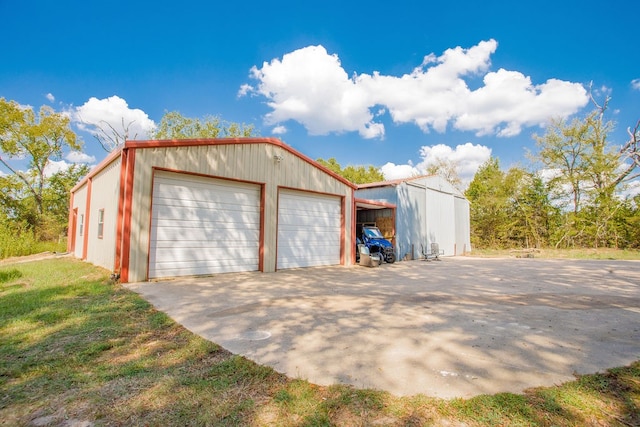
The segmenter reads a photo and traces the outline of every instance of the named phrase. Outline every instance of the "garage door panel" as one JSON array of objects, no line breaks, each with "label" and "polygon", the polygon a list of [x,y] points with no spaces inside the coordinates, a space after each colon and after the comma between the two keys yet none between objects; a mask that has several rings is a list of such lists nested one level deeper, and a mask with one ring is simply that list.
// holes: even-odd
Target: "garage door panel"
[{"label": "garage door panel", "polygon": [[255,212],[250,206],[238,204],[239,203],[219,202],[214,203],[212,202],[202,201],[198,202],[194,201],[184,201],[181,205],[178,201],[164,202],[157,199],[156,204],[158,209],[154,212],[155,218],[179,218],[185,215],[189,215],[193,217],[199,217],[206,212],[216,211],[221,214],[230,215],[251,215]]},{"label": "garage door panel", "polygon": [[288,226],[323,227],[321,228],[330,227],[335,227],[335,217],[340,215],[338,213],[332,216],[324,214],[315,216],[309,215],[303,215],[288,213],[284,213],[279,216],[279,221]]},{"label": "garage door panel", "polygon": [[336,196],[319,195],[293,191],[281,191],[279,199],[278,226],[278,248],[277,261],[278,269],[340,264],[342,209],[341,199]]},{"label": "garage door panel", "polygon": [[257,185],[164,172],[156,173],[154,184],[149,271],[149,278],[212,274],[227,272],[258,270],[260,229],[260,189]]},{"label": "garage door panel", "polygon": [[259,237],[260,232],[258,224],[245,230],[239,230],[232,228],[227,224],[219,227],[202,225],[202,227],[192,223],[188,226],[186,226],[180,222],[176,222],[173,227],[165,227],[157,229],[155,235],[152,235],[152,239],[159,241],[178,241],[182,240],[189,241],[199,240],[204,241],[221,240],[225,240],[230,242],[235,241],[251,241],[256,242]]},{"label": "garage door panel", "polygon": [[189,247],[178,250],[171,248],[160,248],[154,254],[153,260],[157,264],[165,263],[165,267],[170,263],[183,264],[181,266],[203,264],[214,264],[222,261],[233,264],[240,265],[251,263],[254,258],[249,252],[249,254],[241,248],[237,248],[229,250],[229,248],[203,248]]}]

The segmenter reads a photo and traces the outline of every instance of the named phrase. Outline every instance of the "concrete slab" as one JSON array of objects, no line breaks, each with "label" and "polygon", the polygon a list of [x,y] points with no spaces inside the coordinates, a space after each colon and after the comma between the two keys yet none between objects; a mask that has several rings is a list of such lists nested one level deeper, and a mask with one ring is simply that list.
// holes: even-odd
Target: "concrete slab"
[{"label": "concrete slab", "polygon": [[397,395],[424,394],[441,398],[468,397],[484,393],[520,392],[529,387],[557,384],[574,378],[574,373],[593,373],[640,359],[640,262],[525,259],[488,259],[457,257],[434,261],[409,261],[370,268],[357,266],[287,270],[274,273],[244,273],[126,285],[187,328],[235,353],[294,377],[322,385],[345,383],[358,387],[386,390]]}]

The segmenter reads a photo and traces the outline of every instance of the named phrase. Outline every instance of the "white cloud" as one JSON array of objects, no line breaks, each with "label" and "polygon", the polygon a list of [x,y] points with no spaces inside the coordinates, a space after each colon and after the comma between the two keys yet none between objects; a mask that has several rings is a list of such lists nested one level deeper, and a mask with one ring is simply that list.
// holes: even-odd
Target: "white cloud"
[{"label": "white cloud", "polygon": [[454,164],[463,183],[469,183],[473,178],[478,168],[490,158],[491,154],[491,150],[489,147],[477,144],[468,143],[456,146],[455,149],[443,144],[439,144],[434,146],[424,146],[420,148],[421,161],[416,167],[425,172],[429,166],[437,164],[440,159]]},{"label": "white cloud", "polygon": [[72,151],[74,152],[70,152],[66,157],[66,161],[67,160],[72,163],[81,163],[92,164],[96,162],[96,160],[95,156],[91,156],[85,153],[80,152],[76,151]]},{"label": "white cloud", "polygon": [[380,168],[380,172],[384,175],[385,180],[392,180],[406,178],[419,175],[420,173],[418,169],[409,164],[399,165],[393,164],[395,163],[388,162]]},{"label": "white cloud", "polygon": [[55,100],[55,98],[53,94],[49,93],[48,92],[45,96],[50,102],[54,102]]},{"label": "white cloud", "polygon": [[275,135],[279,135],[287,133],[287,131],[288,131],[286,127],[282,125],[278,125],[272,129],[272,133]]},{"label": "white cloud", "polygon": [[95,134],[101,134],[101,129],[109,135],[113,136],[113,129],[117,132],[120,137],[124,136],[126,128],[128,127],[128,132],[127,139],[147,139],[156,126],[153,120],[149,119],[148,115],[143,111],[139,109],[131,109],[125,100],[117,96],[112,96],[104,99],[99,99],[92,97],[82,106],[75,108],[72,115],[74,120],[80,129]]},{"label": "white cloud", "polygon": [[631,81],[631,85],[633,89],[638,90],[640,90],[640,77],[639,79],[635,79]]},{"label": "white cloud", "polygon": [[[265,96],[272,111],[265,116],[266,123],[274,125],[292,119],[303,124],[311,135],[357,131],[364,138],[383,138],[385,132],[384,125],[376,120],[387,111],[395,123],[413,123],[425,131],[445,132],[448,126],[482,135],[493,134],[506,137],[517,135],[526,127],[542,124],[551,117],[572,115],[588,103],[587,92],[581,84],[552,79],[540,84],[533,84],[530,78],[517,71],[499,70],[495,72],[488,72],[491,65],[490,58],[497,48],[496,40],[487,40],[467,49],[459,47],[448,49],[439,57],[433,54],[426,55],[422,63],[408,74],[400,76],[383,75],[377,72],[350,76],[343,68],[337,55],[328,53],[323,46],[310,46],[289,53],[251,69],[250,77],[258,82],[255,87],[244,83],[237,94],[242,97],[249,94]],[[483,76],[483,86],[471,91],[464,78]]]},{"label": "white cloud", "polygon": [[467,186],[473,178],[479,167],[489,159],[491,155],[491,149],[485,146],[473,144],[469,142],[452,148],[443,144],[439,144],[432,146],[424,146],[419,150],[421,161],[414,166],[411,161],[404,165],[397,165],[393,163],[388,163],[379,168],[386,180],[400,179],[425,174],[429,166],[436,164],[441,160],[455,164],[457,171],[462,182],[463,188]]},{"label": "white cloud", "polygon": [[59,161],[55,161],[51,160],[44,169],[44,176],[48,178],[57,173],[66,170],[72,165],[64,160]]},{"label": "white cloud", "polygon": [[273,110],[264,117],[267,124],[276,124],[292,119],[302,123],[312,135],[322,135],[333,132],[357,131],[365,138],[380,137],[384,135],[384,127],[380,124],[372,122],[373,116],[369,109],[372,105],[369,93],[349,77],[341,65],[337,55],[329,55],[323,46],[310,46],[284,55],[282,59],[274,59],[269,63],[264,63],[260,69],[254,66],[251,70],[251,77],[259,81],[257,87],[249,89],[247,85],[243,86],[240,93],[256,93],[269,99],[268,105]]}]

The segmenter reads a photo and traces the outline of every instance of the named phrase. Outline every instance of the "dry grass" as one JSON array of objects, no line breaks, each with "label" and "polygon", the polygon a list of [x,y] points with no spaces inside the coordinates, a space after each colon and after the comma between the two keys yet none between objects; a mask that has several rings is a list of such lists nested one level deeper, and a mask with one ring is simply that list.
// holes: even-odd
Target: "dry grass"
[{"label": "dry grass", "polygon": [[218,346],[190,333],[131,292],[108,281],[108,272],[69,258],[0,266],[0,426],[65,426],[74,425],[101,426],[186,426],[190,425],[287,426],[487,426],[517,425],[522,426],[640,426],[640,363],[601,374],[582,376],[572,382],[555,387],[534,389],[520,395],[508,393],[447,401],[419,395],[401,398],[380,391],[359,389],[342,385],[322,387],[297,379],[292,379],[226,351]]},{"label": "dry grass", "polygon": [[607,248],[600,248],[596,249],[592,248],[560,249],[547,248],[539,249],[515,248],[511,249],[475,249],[467,255],[478,257],[525,257],[530,256],[536,258],[561,259],[599,259],[622,260],[640,260],[640,250],[626,250]]}]

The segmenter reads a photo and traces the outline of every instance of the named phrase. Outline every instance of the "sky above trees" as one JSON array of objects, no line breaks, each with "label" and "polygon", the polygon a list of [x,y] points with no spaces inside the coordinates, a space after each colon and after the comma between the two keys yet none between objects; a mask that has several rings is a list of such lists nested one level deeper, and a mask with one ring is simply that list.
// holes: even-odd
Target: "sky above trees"
[{"label": "sky above trees", "polygon": [[610,95],[609,118],[617,124],[610,142],[621,145],[627,140],[626,129],[640,119],[640,69],[633,19],[640,11],[639,3],[629,0],[614,2],[543,0],[534,4],[490,2],[411,2],[393,5],[386,2],[323,2],[321,6],[296,2],[232,2],[183,5],[159,0],[150,7],[117,0],[106,7],[78,1],[46,2],[0,2],[0,13],[5,19],[0,34],[6,42],[0,66],[0,97],[37,108],[44,104],[68,115],[85,144],[81,151],[69,152],[56,164],[61,168],[76,162],[96,163],[107,155],[91,132],[98,125],[117,128],[127,124],[129,138],[147,139],[167,111],[177,111],[188,117],[218,116],[227,121],[253,124],[260,135],[278,137],[311,158],[335,158],[341,165],[375,165],[390,179],[422,172],[441,158],[457,161],[462,179],[469,182],[478,167],[492,155],[500,158],[502,167],[527,163],[526,150],[535,150],[534,133],[542,134],[550,118],[584,116],[592,110],[588,87],[597,100]]}]

